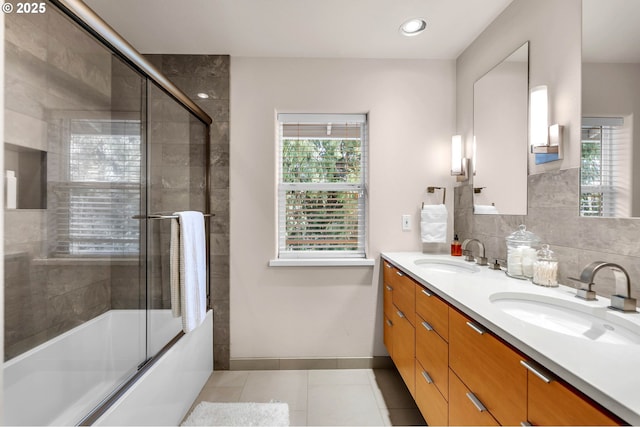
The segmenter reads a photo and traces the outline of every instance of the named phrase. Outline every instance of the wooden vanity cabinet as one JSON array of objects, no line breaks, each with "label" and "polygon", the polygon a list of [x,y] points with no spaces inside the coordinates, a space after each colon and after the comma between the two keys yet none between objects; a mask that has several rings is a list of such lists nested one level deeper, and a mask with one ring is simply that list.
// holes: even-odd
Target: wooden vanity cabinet
[{"label": "wooden vanity cabinet", "polygon": [[547,382],[531,372],[528,372],[528,420],[530,424],[544,426],[576,425],[589,426],[622,425],[622,424],[569,388],[551,377],[551,382]]},{"label": "wooden vanity cabinet", "polygon": [[449,309],[449,367],[501,425],[518,425],[527,420],[527,370],[520,363],[522,357],[516,352],[486,331],[469,318],[454,309]]},{"label": "wooden vanity cabinet", "polygon": [[384,344],[391,357],[393,358],[393,316],[394,312],[393,297],[393,276],[395,273],[395,269],[389,262],[383,261],[383,309],[384,325],[383,334]]},{"label": "wooden vanity cabinet", "polygon": [[384,261],[383,279],[384,293],[384,344],[428,425],[519,425],[526,422],[535,425],[621,425],[619,421],[591,401],[554,378],[548,384],[521,363],[535,366],[518,352],[468,317],[455,309],[428,289],[415,281],[388,262]]},{"label": "wooden vanity cabinet", "polygon": [[385,260],[383,273],[384,301],[384,344],[412,396],[415,398],[415,330],[414,326],[415,316],[415,282]]}]

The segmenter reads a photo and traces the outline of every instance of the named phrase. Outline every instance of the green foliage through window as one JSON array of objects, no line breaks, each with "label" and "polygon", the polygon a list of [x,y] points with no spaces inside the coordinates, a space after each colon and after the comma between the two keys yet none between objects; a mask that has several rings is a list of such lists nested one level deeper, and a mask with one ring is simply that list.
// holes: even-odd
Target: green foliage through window
[{"label": "green foliage through window", "polygon": [[280,256],[296,253],[318,254],[327,252],[345,254],[349,253],[364,257],[364,214],[365,210],[364,165],[365,142],[364,133],[364,123],[344,123],[318,122],[302,124],[281,119],[279,205],[279,220]]}]

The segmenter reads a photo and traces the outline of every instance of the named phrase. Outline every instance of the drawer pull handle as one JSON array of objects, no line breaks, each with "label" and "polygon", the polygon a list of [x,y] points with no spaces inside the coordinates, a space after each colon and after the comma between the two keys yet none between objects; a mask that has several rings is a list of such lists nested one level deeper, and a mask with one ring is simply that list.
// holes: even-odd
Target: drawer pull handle
[{"label": "drawer pull handle", "polygon": [[400,271],[396,271],[396,273],[397,275],[402,277],[403,276],[405,275],[401,272]]},{"label": "drawer pull handle", "polygon": [[549,383],[553,381],[553,379],[549,377],[549,376],[545,374],[528,362],[522,360],[521,359],[520,364],[539,378],[546,383]]},{"label": "drawer pull handle", "polygon": [[422,376],[424,377],[428,384],[432,384],[433,382],[432,378],[429,375],[426,371],[422,371]]},{"label": "drawer pull handle", "polygon": [[529,422],[527,421],[523,421],[519,424],[523,427],[528,427],[533,425]]},{"label": "drawer pull handle", "polygon": [[397,315],[401,318],[405,318],[405,316],[403,312],[398,310],[397,313]]},{"label": "drawer pull handle", "polygon": [[385,267],[388,268],[392,268],[392,265],[390,263],[386,262],[385,263]]},{"label": "drawer pull handle", "polygon": [[485,332],[486,331],[477,325],[471,322],[467,321],[466,324],[475,331],[482,336]]},{"label": "drawer pull handle", "polygon": [[424,328],[429,331],[433,331],[433,328],[428,322],[424,321],[421,323]]},{"label": "drawer pull handle", "polygon": [[469,392],[465,394],[468,398],[478,410],[479,412],[483,412],[487,410],[487,409],[482,403],[473,393]]},{"label": "drawer pull handle", "polygon": [[388,326],[392,327],[393,325],[393,323],[388,319],[386,319],[386,322]]},{"label": "drawer pull handle", "polygon": [[385,285],[387,291],[393,291],[393,288],[391,286],[387,285]]},{"label": "drawer pull handle", "polygon": [[425,289],[422,289],[422,293],[426,295],[427,297],[431,297],[433,295]]}]

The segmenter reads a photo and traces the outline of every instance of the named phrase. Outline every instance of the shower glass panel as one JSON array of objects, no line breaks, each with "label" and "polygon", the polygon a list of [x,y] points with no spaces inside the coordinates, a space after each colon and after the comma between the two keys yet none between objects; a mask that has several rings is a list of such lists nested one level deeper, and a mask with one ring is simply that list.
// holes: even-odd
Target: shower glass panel
[{"label": "shower glass panel", "polygon": [[[153,83],[148,83],[148,130],[149,136],[148,155],[150,160],[149,193],[149,214],[171,214],[178,211],[192,210],[206,212],[206,156],[207,126],[199,120]],[[182,329],[181,318],[172,318],[171,311],[169,257],[171,220],[148,220],[149,256],[149,291],[148,348],[149,354],[155,354]]]},{"label": "shower glass panel", "polygon": [[[10,264],[16,263],[27,268],[9,269],[5,278],[7,296],[5,361],[111,308],[120,293],[112,291],[111,283],[134,288],[132,308],[140,309],[141,245],[140,223],[131,217],[140,214],[144,202],[141,180],[145,173],[143,169],[144,79],[51,6],[46,15],[7,15],[5,38],[5,119],[8,125],[5,137],[5,170],[13,168],[18,178],[17,209],[7,209],[5,213],[5,253]],[[41,204],[22,206],[22,192],[32,193],[34,185],[38,186],[38,195],[29,199],[43,200]],[[40,160],[38,173],[34,174],[33,162],[23,162],[24,157],[35,152]]]},{"label": "shower glass panel", "polygon": [[5,289],[4,419],[5,425],[69,425],[92,422],[117,395],[118,388],[126,387],[157,360],[156,355],[182,330],[181,319],[171,315],[169,256],[171,219],[151,219],[150,214],[168,214],[187,210],[208,211],[208,126],[202,121],[209,118],[188,99],[165,82],[171,96],[149,77],[157,74],[135,55],[124,61],[51,3],[45,2],[46,14],[5,14],[5,96],[4,174],[17,180],[15,200],[5,200],[4,245]]}]

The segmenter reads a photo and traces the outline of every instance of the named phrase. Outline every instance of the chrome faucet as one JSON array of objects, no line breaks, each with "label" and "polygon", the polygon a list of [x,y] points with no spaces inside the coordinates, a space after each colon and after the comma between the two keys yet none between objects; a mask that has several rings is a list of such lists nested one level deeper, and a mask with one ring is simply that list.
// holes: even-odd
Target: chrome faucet
[{"label": "chrome faucet", "polygon": [[[465,256],[465,260],[471,262],[475,261],[479,265],[483,266],[487,265],[487,259],[485,255],[485,247],[478,239],[472,238],[474,239],[467,239],[463,241],[462,246],[462,251]],[[467,249],[468,245],[474,242],[477,243],[479,250],[479,255],[477,259],[473,256],[471,249]]]},{"label": "chrome faucet", "polygon": [[623,267],[618,264],[600,261],[596,261],[591,263],[584,268],[579,279],[572,279],[580,282],[580,287],[577,291],[577,297],[587,300],[596,300],[596,293],[591,289],[594,284],[594,278],[597,272],[604,268],[608,268],[613,272],[615,280],[615,290],[616,294],[611,296],[611,305],[609,308],[625,312],[636,312],[636,299],[630,297],[630,287],[631,283],[627,272]]}]

